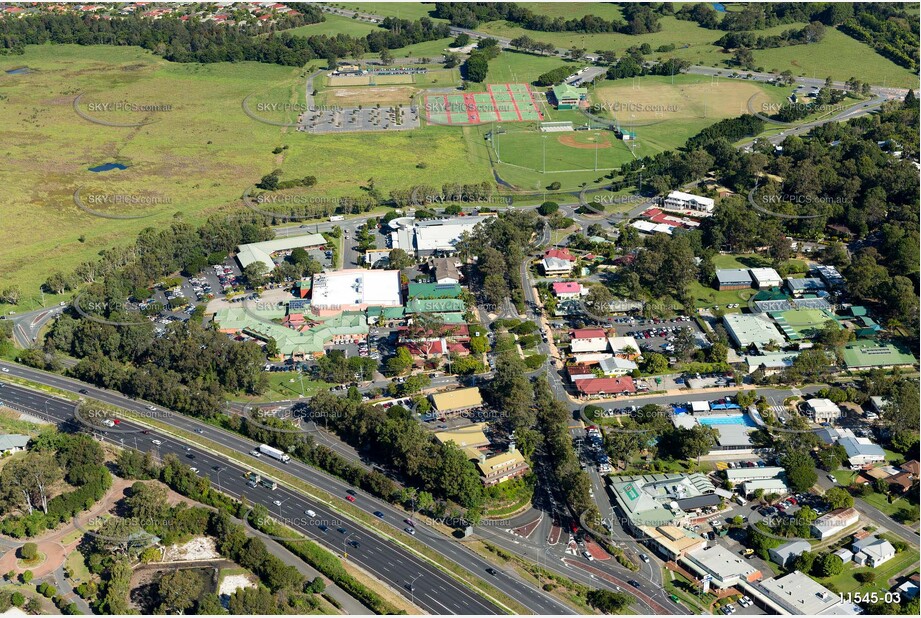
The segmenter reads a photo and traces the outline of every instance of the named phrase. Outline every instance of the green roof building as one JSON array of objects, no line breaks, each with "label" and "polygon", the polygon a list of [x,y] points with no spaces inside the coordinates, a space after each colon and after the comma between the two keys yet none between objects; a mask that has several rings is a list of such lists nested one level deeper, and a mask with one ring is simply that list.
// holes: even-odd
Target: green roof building
[{"label": "green roof building", "polygon": [[406,302],[406,314],[427,313],[464,313],[466,306],[464,301],[459,299],[414,299]]},{"label": "green roof building", "polygon": [[408,299],[455,299],[460,298],[462,291],[460,284],[417,283],[409,283],[408,288]]},{"label": "green roof building", "polygon": [[847,369],[853,370],[907,366],[915,365],[918,361],[907,348],[889,343],[880,343],[872,340],[862,339],[848,343],[843,347],[842,355]]},{"label": "green roof building", "polygon": [[557,104],[557,109],[564,110],[577,109],[581,103],[587,99],[588,92],[586,88],[577,88],[565,83],[561,83],[553,87],[552,91]]}]

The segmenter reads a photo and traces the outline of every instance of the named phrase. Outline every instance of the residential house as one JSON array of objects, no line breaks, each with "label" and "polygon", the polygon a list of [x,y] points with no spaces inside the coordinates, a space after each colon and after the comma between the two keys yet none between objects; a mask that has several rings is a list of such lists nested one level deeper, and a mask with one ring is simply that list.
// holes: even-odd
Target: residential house
[{"label": "residential house", "polygon": [[30,438],[26,435],[16,434],[9,434],[5,435],[0,435],[0,455],[5,455],[25,451]]},{"label": "residential house", "polygon": [[556,282],[552,283],[551,287],[554,294],[557,298],[565,300],[580,298],[584,292],[583,286],[579,283],[570,281],[568,282]]},{"label": "residential house", "polygon": [[853,542],[851,548],[854,554],[853,561],[859,565],[872,568],[877,568],[894,557],[896,553],[894,546],[888,541],[873,535]]},{"label": "residential house", "polygon": [[576,381],[576,387],[580,395],[584,397],[602,397],[636,393],[636,387],[632,378],[628,376],[619,376],[621,377],[585,379]]},{"label": "residential house", "polygon": [[813,398],[806,401],[806,406],[809,413],[813,418],[816,423],[832,423],[840,418],[842,414],[840,407],[827,398]]},{"label": "residential house", "polygon": [[598,366],[605,376],[622,376],[633,372],[638,369],[638,365],[634,361],[618,356],[607,358],[599,360]]},{"label": "residential house", "polygon": [[605,352],[608,347],[608,341],[605,331],[601,329],[576,329],[571,332],[570,347],[570,352],[574,354],[588,352]]},{"label": "residential house", "polygon": [[715,203],[713,199],[699,196],[680,191],[672,191],[663,199],[662,209],[682,211],[695,211],[701,213],[712,213],[715,207]]},{"label": "residential house", "polygon": [[566,248],[560,249],[554,248],[545,252],[541,265],[545,275],[550,276],[569,275],[576,260],[576,258]]},{"label": "residential house", "polygon": [[429,261],[429,271],[436,284],[459,284],[461,277],[459,269],[459,263],[455,258],[441,257],[439,258],[431,258]]}]

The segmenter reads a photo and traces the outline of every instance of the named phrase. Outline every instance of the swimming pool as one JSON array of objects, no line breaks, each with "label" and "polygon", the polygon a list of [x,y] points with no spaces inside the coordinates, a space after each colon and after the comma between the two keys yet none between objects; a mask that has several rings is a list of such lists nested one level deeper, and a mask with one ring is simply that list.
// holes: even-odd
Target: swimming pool
[{"label": "swimming pool", "polygon": [[696,417],[699,423],[706,426],[721,425],[741,425],[749,427],[758,427],[746,414],[735,414],[733,415],[701,416]]}]

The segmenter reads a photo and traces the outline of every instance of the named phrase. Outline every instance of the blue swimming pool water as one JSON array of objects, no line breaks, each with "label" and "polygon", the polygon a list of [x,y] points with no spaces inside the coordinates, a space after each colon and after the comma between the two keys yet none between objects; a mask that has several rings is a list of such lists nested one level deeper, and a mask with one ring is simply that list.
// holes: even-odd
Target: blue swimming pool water
[{"label": "blue swimming pool water", "polygon": [[89,168],[89,171],[97,173],[102,172],[113,170],[122,170],[127,169],[127,166],[120,163],[106,163],[93,167]]},{"label": "blue swimming pool water", "polygon": [[726,12],[726,10],[725,6],[721,3],[712,3],[713,8],[718,12]]},{"label": "blue swimming pool water", "polygon": [[757,426],[747,415],[741,414],[736,415],[723,415],[710,417],[702,416],[697,417],[698,422],[702,425],[742,425],[750,427],[755,427]]}]

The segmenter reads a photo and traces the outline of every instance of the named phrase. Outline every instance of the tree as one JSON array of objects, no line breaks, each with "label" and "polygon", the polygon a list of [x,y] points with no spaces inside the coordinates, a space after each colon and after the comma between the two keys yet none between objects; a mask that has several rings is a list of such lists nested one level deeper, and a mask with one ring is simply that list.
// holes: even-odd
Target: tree
[{"label": "tree", "polygon": [[181,614],[193,606],[203,590],[203,583],[201,578],[188,571],[181,571],[177,569],[163,575],[159,581],[157,590],[160,601],[160,612],[170,614]]},{"label": "tree", "polygon": [[683,361],[688,361],[697,347],[697,342],[693,332],[690,328],[680,328],[676,334],[674,343],[675,349],[675,354]]},{"label": "tree", "polygon": [[452,52],[445,53],[444,67],[449,69],[457,67],[460,63],[460,55],[456,53]]},{"label": "tree", "polygon": [[788,485],[796,492],[805,492],[811,489],[818,479],[811,456],[806,452],[798,450],[790,450],[785,453],[781,459],[781,464],[784,468],[786,472]]},{"label": "tree", "polygon": [[840,487],[833,487],[825,492],[825,501],[828,502],[829,509],[848,509],[854,506],[854,497],[849,494],[847,490]]},{"label": "tree", "polygon": [[437,314],[433,313],[418,313],[413,316],[411,324],[407,327],[406,334],[407,338],[414,343],[427,359],[435,346],[446,333],[447,331],[444,318]]},{"label": "tree", "polygon": [[559,211],[559,204],[555,202],[549,201],[545,201],[539,206],[537,210],[540,215],[545,216],[549,216]]},{"label": "tree", "polygon": [[380,51],[379,57],[383,65],[390,65],[393,61],[393,55],[388,48],[385,48]]},{"label": "tree", "polygon": [[389,266],[391,269],[400,270],[411,267],[413,264],[413,260],[406,251],[400,248],[393,248],[389,254]]},{"label": "tree", "polygon": [[266,275],[268,274],[268,266],[262,262],[257,260],[244,268],[242,273],[249,286],[254,287],[261,287],[265,282]]},{"label": "tree", "polygon": [[803,573],[809,573],[812,569],[817,557],[816,554],[810,551],[806,551],[795,557],[792,563],[793,568]]},{"label": "tree", "polygon": [[643,359],[643,371],[650,374],[655,374],[665,372],[669,366],[668,360],[664,355],[654,352],[644,354]]},{"label": "tree", "polygon": [[817,559],[814,569],[818,571],[816,574],[822,577],[829,577],[840,574],[843,570],[844,564],[841,557],[833,553],[824,554],[818,561]]},{"label": "tree", "polygon": [[591,287],[586,297],[585,304],[588,312],[596,319],[610,315],[611,311],[611,304],[614,300],[613,295],[609,289],[602,284],[598,284]]},{"label": "tree", "polygon": [[404,347],[399,347],[396,351],[395,355],[387,359],[385,366],[386,371],[389,375],[394,376],[402,374],[412,366],[413,362],[412,354]]},{"label": "tree", "polygon": [[475,354],[482,354],[488,351],[488,338],[484,336],[480,335],[478,336],[472,336],[470,339],[470,345],[471,351]]},{"label": "tree", "polygon": [[35,559],[38,555],[38,551],[37,544],[33,542],[30,542],[23,545],[20,549],[20,556],[23,560],[27,561],[31,561]]},{"label": "tree", "polygon": [[466,79],[472,82],[480,83],[485,81],[488,71],[488,64],[487,59],[483,53],[472,53],[468,58],[465,64],[466,72]]},{"label": "tree", "polygon": [[588,591],[586,598],[588,604],[597,609],[603,614],[609,615],[616,614],[630,605],[632,598],[624,592],[617,592],[601,589],[593,589]]},{"label": "tree", "polygon": [[918,419],[918,411],[921,406],[917,385],[914,381],[906,379],[900,381],[894,386],[892,395],[888,403],[883,408],[883,418],[890,426],[893,432],[912,431],[917,431]]}]

